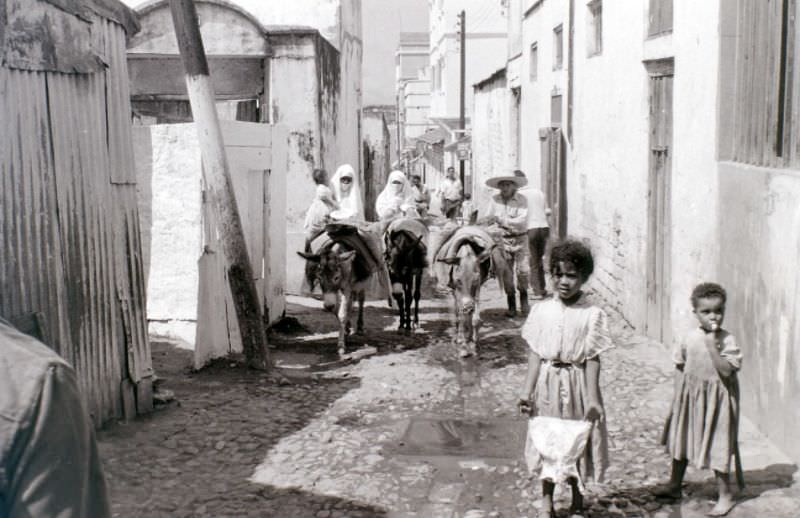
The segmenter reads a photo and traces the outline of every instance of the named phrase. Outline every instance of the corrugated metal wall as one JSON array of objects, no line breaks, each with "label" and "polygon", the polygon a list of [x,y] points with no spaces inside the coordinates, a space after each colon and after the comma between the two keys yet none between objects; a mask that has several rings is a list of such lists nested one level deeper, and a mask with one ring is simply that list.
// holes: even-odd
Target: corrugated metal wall
[{"label": "corrugated metal wall", "polygon": [[123,398],[132,402],[136,385],[140,383],[139,411],[146,411],[153,405],[148,396],[152,368],[146,332],[144,287],[136,199],[125,48],[125,30],[119,25],[95,16],[92,28],[95,49],[108,66],[103,72],[80,74],[15,70],[0,67],[0,120],[4,121],[0,147],[0,182],[0,315],[12,319],[37,314],[43,340],[75,366],[83,390],[96,423],[123,415]]}]

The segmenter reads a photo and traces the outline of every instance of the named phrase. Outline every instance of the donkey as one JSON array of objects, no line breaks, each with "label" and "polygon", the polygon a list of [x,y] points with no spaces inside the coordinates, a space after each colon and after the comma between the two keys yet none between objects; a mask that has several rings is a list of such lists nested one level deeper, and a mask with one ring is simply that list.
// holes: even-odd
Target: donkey
[{"label": "donkey", "polygon": [[325,310],[335,314],[339,324],[338,353],[343,356],[346,351],[346,336],[350,333],[351,327],[350,315],[352,311],[354,301],[358,301],[358,313],[356,325],[356,334],[363,334],[364,330],[363,312],[365,297],[365,291],[370,273],[364,270],[359,261],[355,261],[357,252],[340,243],[330,242],[324,244],[317,254],[306,252],[296,252],[307,261],[306,271],[313,270],[313,276],[318,280],[323,293],[323,306]]},{"label": "donkey", "polygon": [[424,235],[416,237],[405,231],[393,231],[388,236],[387,241],[386,260],[392,287],[392,294],[397,302],[400,314],[400,322],[397,330],[410,334],[412,327],[411,310],[412,296],[413,294],[414,308],[413,324],[414,328],[419,327],[419,301],[421,297],[421,288],[423,271],[427,264],[425,247],[422,241]]},{"label": "donkey", "polygon": [[482,249],[473,242],[465,241],[459,247],[454,255],[439,260],[445,263],[451,265],[449,286],[453,292],[454,309],[456,317],[456,343],[459,347],[459,352],[462,357],[467,357],[476,353],[476,347],[478,332],[481,323],[479,303],[481,286],[485,283],[489,276],[492,251]]}]

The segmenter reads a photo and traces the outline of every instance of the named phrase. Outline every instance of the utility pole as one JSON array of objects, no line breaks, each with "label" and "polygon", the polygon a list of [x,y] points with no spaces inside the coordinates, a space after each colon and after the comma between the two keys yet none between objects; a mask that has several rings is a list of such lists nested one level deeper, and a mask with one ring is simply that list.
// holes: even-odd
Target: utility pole
[{"label": "utility pole", "polygon": [[193,0],[169,0],[178,45],[185,70],[187,87],[193,118],[196,124],[200,145],[204,176],[211,202],[216,212],[224,255],[228,265],[229,284],[234,304],[248,366],[262,370],[270,368],[261,305],[253,278],[253,273],[234,193],[215,104],[215,95],[211,84],[208,65],[201,37],[196,8]]},{"label": "utility pole", "polygon": [[[466,77],[465,73],[466,55],[465,49],[466,37],[466,29],[465,22],[466,14],[464,9],[459,15],[460,39],[460,100],[459,127],[461,131],[459,135],[459,140],[465,136],[465,89]],[[460,169],[460,179],[463,189],[465,184],[465,163],[464,159],[459,157]]]}]

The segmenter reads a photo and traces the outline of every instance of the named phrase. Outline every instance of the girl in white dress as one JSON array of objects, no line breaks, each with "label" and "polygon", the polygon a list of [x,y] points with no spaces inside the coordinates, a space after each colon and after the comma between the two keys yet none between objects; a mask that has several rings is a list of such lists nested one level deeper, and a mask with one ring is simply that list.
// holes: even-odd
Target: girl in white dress
[{"label": "girl in white dress", "polygon": [[[601,482],[608,464],[607,431],[604,416],[603,402],[599,386],[600,354],[613,346],[610,340],[605,312],[589,302],[581,288],[593,271],[593,260],[590,250],[578,241],[566,240],[554,246],[551,251],[550,265],[556,297],[534,304],[522,329],[522,336],[530,347],[528,371],[518,405],[521,411],[531,415],[593,421],[594,425],[578,467],[583,476]],[[556,483],[564,481],[539,476],[542,480],[543,504],[540,516],[554,518],[553,495]],[[570,514],[583,514],[583,500],[579,481],[575,476],[566,479],[572,490],[572,503]],[[539,471],[541,457],[530,442],[526,445],[526,459],[531,470]]]}]

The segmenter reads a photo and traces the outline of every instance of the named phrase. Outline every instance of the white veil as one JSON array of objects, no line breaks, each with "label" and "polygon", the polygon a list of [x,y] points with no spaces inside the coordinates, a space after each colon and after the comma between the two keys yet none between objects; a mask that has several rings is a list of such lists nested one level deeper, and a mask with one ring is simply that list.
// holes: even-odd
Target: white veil
[{"label": "white veil", "polygon": [[[345,164],[338,168],[331,181],[335,197],[339,204],[339,209],[334,211],[330,214],[331,218],[338,221],[364,221],[364,216],[363,203],[358,178],[352,166]],[[341,177],[350,177],[352,180],[352,185],[350,191],[346,194],[342,193],[340,181]]]}]

